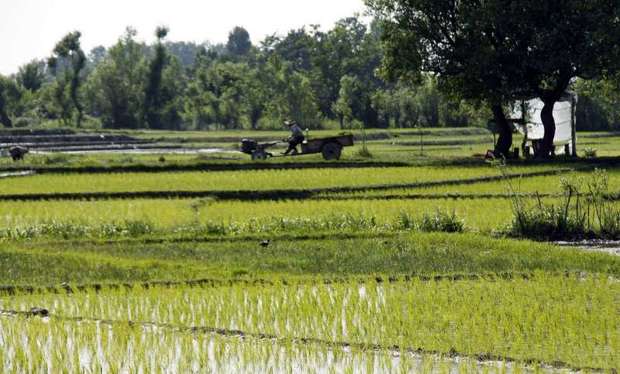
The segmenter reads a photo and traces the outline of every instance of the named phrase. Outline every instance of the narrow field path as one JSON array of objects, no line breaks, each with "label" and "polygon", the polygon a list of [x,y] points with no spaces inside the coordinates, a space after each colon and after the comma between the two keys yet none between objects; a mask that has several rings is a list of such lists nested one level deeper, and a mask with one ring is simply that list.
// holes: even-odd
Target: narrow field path
[{"label": "narrow field path", "polygon": [[242,171],[265,170],[318,169],[366,168],[387,167],[407,167],[416,166],[405,162],[372,161],[354,162],[340,161],[342,162],[286,162],[222,163],[211,163],[201,162],[189,164],[149,165],[139,165],[89,166],[32,166],[31,168],[25,169],[18,167],[1,169],[0,173],[29,171],[33,170],[40,174],[100,174],[123,173],[136,173],[136,172],[147,173],[202,171],[216,172],[219,171]]},{"label": "narrow field path", "polygon": [[29,176],[37,174],[36,173],[36,171],[32,170],[24,170],[22,171],[10,171],[0,172],[0,179]]}]

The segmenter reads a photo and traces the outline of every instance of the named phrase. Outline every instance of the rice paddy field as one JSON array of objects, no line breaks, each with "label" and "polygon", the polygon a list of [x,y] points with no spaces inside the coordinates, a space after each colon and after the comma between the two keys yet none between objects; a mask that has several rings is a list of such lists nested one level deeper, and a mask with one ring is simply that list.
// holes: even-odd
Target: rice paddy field
[{"label": "rice paddy field", "polygon": [[[323,162],[319,156],[281,158],[254,163],[245,155],[233,152],[237,139],[253,136],[263,140],[283,138],[284,133],[200,132],[130,132],[132,136],[222,149],[214,154],[35,154],[18,164],[0,161],[5,176],[0,181],[0,365],[6,373],[151,373],[259,372],[562,373],[616,373],[620,367],[620,257],[613,254],[510,236],[505,229],[514,221],[514,196],[519,196],[533,209],[541,204],[562,206],[569,183],[575,196],[588,191],[589,182],[605,174],[605,209],[620,211],[620,134],[580,133],[578,142],[597,151],[598,159],[558,159],[551,162],[513,161],[505,165],[484,161],[481,156],[492,146],[493,136],[482,129],[437,129],[429,130],[369,130],[365,153],[359,145],[346,149],[340,162]],[[11,177],[12,171],[35,171],[25,176]]]}]

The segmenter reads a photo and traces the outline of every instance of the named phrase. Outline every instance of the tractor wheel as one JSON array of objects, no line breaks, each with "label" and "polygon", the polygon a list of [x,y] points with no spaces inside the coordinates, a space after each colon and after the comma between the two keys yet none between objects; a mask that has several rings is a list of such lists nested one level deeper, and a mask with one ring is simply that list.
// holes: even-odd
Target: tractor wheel
[{"label": "tractor wheel", "polygon": [[339,160],[341,155],[342,147],[341,145],[335,142],[331,142],[324,145],[323,144],[322,151],[322,155],[325,160]]},{"label": "tractor wheel", "polygon": [[255,150],[252,154],[252,160],[266,160],[268,156],[268,154],[263,150]]}]

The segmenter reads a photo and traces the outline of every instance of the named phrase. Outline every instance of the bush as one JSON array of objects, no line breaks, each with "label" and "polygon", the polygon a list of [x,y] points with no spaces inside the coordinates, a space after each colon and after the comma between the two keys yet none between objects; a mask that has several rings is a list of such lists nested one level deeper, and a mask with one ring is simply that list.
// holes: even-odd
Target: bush
[{"label": "bush", "polygon": [[27,117],[17,117],[13,123],[14,127],[19,128],[23,128],[28,127],[35,126],[39,123],[35,119]]},{"label": "bush", "polygon": [[535,204],[528,203],[522,195],[515,191],[509,179],[505,178],[510,192],[513,214],[513,219],[507,231],[510,236],[529,238],[539,240],[575,240],[591,238],[608,239],[620,239],[620,210],[609,203],[608,184],[608,177],[605,171],[596,169],[588,181],[561,178],[560,182],[562,193],[559,204],[544,203],[538,195]]},{"label": "bush", "polygon": [[408,230],[414,229],[416,228],[416,224],[415,220],[409,213],[402,211],[399,215],[398,217],[397,226],[399,229]]},{"label": "bush", "polygon": [[593,148],[589,147],[585,148],[584,149],[584,157],[587,158],[591,159],[592,158],[596,158],[597,156],[597,150]]},{"label": "bush", "polygon": [[0,234],[1,237],[20,240],[30,240],[39,237],[48,237],[66,239],[77,238],[86,236],[90,234],[90,227],[74,222],[59,222],[54,220],[38,223],[37,225],[21,227],[17,226],[4,229]]},{"label": "bush", "polygon": [[453,211],[449,213],[437,210],[433,215],[425,213],[418,225],[418,230],[426,232],[436,232],[459,233],[465,230],[464,221],[457,217],[456,213]]},{"label": "bush", "polygon": [[42,161],[43,164],[46,165],[63,164],[68,162],[69,161],[69,157],[67,154],[59,153],[58,154],[48,155],[45,156]]},{"label": "bush", "polygon": [[129,237],[137,237],[153,233],[154,229],[151,223],[139,220],[127,220],[124,224],[125,231]]},{"label": "bush", "polygon": [[561,207],[549,206],[542,204],[536,209],[519,211],[515,215],[510,230],[511,236],[524,237],[541,240],[579,239],[587,236],[588,232],[585,217],[581,217],[566,213],[565,209]]},{"label": "bush", "polygon": [[587,183],[587,197],[588,211],[592,211],[593,219],[596,223],[601,237],[611,239],[620,239],[620,208],[614,207],[609,201],[609,177],[605,171],[597,169]]},{"label": "bush", "polygon": [[369,150],[366,145],[367,144],[363,144],[359,150],[357,151],[357,155],[362,158],[369,158],[367,159],[373,158],[373,155]]}]

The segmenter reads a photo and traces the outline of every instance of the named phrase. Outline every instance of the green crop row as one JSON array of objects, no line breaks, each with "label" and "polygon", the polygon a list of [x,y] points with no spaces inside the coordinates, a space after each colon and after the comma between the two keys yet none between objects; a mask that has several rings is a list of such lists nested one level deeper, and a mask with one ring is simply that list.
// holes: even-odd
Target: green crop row
[{"label": "green crop row", "polygon": [[[484,165],[477,167],[418,167],[331,169],[264,170],[217,172],[138,173],[100,174],[54,174],[36,175],[28,177],[0,179],[0,194],[68,193],[87,192],[161,191],[250,190],[294,190],[318,188],[396,184],[406,184],[433,181],[465,179],[486,176],[495,176],[499,174],[498,170],[492,166]],[[545,170],[552,170],[551,166],[516,167],[513,172],[531,172]]]},{"label": "green crop row", "polygon": [[[386,232],[415,229],[425,216],[434,216],[438,214],[455,214],[457,220],[464,224],[465,230],[489,233],[505,228],[512,220],[511,200],[504,198],[476,199],[454,199],[450,198],[427,200],[392,199],[256,201],[218,201],[194,199],[182,200],[177,199],[76,201],[0,202],[0,239],[31,239],[39,237],[71,238],[82,237],[98,238],[135,237],[146,235],[236,235],[254,233],[269,235],[288,231],[309,234],[328,231],[358,231],[363,230]],[[558,199],[544,199],[545,202],[554,203]],[[608,203],[616,206],[620,203]]]},{"label": "green crop row", "polygon": [[376,218],[349,214],[335,215],[314,219],[308,218],[288,218],[272,217],[260,220],[252,219],[246,222],[216,223],[210,221],[182,223],[169,227],[156,225],[150,221],[136,220],[113,221],[97,224],[55,220],[0,229],[0,239],[6,240],[61,239],[87,239],[91,240],[129,238],[144,240],[156,238],[166,238],[190,240],[195,239],[237,237],[247,235],[309,235],[343,233],[356,233],[385,234],[406,231],[439,232],[462,232],[466,230],[463,220],[453,212],[436,211],[430,214],[425,213],[420,217],[415,217],[403,212],[392,219],[377,220]]},{"label": "green crop row", "polygon": [[610,369],[620,366],[620,321],[617,317],[617,299],[620,294],[620,283],[607,277],[580,277],[548,276],[538,272],[533,279],[422,282],[416,280],[383,284],[373,281],[350,284],[344,283],[289,286],[236,286],[213,288],[151,288],[146,290],[110,291],[63,296],[53,295],[17,296],[0,300],[0,306],[6,310],[26,310],[33,305],[42,305],[63,317],[127,321],[141,321],[178,326],[219,328],[232,331],[239,330],[253,335],[264,334],[286,339],[308,339],[386,347],[398,347],[446,353],[453,351],[468,355],[486,355],[545,362],[562,362],[574,367],[592,367]]},{"label": "green crop row", "polygon": [[229,372],[331,372],[335,373],[372,372],[430,372],[446,374],[453,372],[512,373],[544,373],[543,365],[496,361],[480,362],[474,358],[441,356],[433,354],[423,354],[394,350],[371,350],[292,341],[277,341],[236,336],[229,337],[210,333],[186,333],[171,329],[131,325],[126,323],[75,322],[0,316],[0,363],[5,373],[44,372],[81,372],[90,373],[113,372],[148,372],[216,373]]},{"label": "green crop row", "polygon": [[[394,195],[399,196],[405,196],[413,194],[432,195],[450,194],[456,196],[460,194],[466,195],[471,194],[505,194],[509,193],[507,181],[498,181],[482,182],[482,183],[445,186],[437,186],[421,188],[395,189],[376,191],[364,191],[352,193],[341,193],[336,196],[365,197],[378,197]],[[587,192],[585,184],[591,179],[594,171],[582,172],[569,172],[559,175],[530,177],[513,179],[511,182],[516,192],[526,193],[557,194],[561,193],[561,179],[565,178],[574,182],[582,186],[581,192]],[[606,171],[609,178],[609,193],[620,193],[620,171],[611,169]],[[325,196],[334,196],[334,194],[325,194]]]},{"label": "green crop row", "polygon": [[87,231],[97,231],[104,233],[115,228],[123,228],[134,223],[152,229],[147,232],[156,231],[172,232],[200,226],[231,232],[265,232],[299,228],[303,230],[314,230],[320,226],[336,228],[332,223],[357,221],[370,223],[377,228],[388,225],[396,226],[403,216],[419,219],[425,214],[432,214],[437,211],[455,213],[465,224],[468,229],[489,232],[511,221],[510,201],[501,198],[472,201],[451,199],[418,201],[405,199],[385,200],[319,200],[247,201],[221,201],[205,199],[146,199],[124,200],[73,201],[5,202],[0,202],[0,231],[4,232],[4,237],[28,237],[47,229],[58,230],[59,236],[63,236],[62,232],[78,226],[85,226]]}]

